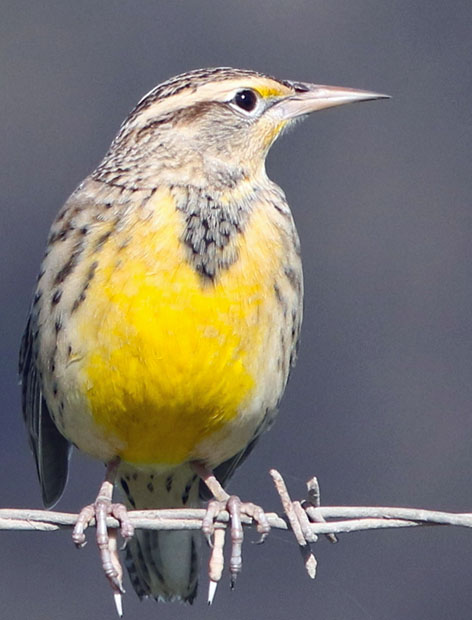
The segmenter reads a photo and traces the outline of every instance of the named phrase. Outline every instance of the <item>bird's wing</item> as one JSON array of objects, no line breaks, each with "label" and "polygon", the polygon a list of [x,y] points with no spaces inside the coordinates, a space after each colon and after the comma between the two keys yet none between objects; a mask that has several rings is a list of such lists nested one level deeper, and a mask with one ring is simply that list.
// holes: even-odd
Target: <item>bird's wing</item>
[{"label": "bird's wing", "polygon": [[29,443],[35,458],[37,470],[42,492],[43,503],[46,507],[50,507],[58,501],[66,485],[68,472],[68,463],[71,449],[71,445],[59,432],[50,414],[41,391],[40,383],[33,350],[33,333],[32,319],[30,315],[23,337],[20,350],[19,369],[22,387],[22,403],[23,415],[28,434]]}]

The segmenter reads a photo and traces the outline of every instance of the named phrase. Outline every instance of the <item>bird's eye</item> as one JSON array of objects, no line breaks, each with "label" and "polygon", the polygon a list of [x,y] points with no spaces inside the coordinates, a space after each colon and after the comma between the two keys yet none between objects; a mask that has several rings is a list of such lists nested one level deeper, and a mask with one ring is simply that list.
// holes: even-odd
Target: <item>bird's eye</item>
[{"label": "bird's eye", "polygon": [[252,90],[248,89],[244,89],[237,92],[234,98],[234,103],[241,109],[247,112],[250,112],[254,110],[257,104],[258,100],[256,93]]}]

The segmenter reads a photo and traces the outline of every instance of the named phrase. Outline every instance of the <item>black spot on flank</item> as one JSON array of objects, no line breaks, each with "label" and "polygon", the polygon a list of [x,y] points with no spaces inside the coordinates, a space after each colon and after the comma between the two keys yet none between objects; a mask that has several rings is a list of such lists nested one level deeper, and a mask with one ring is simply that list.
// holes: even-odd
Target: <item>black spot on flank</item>
[{"label": "black spot on flank", "polygon": [[94,261],[91,265],[88,272],[86,281],[87,285],[93,278],[98,265],[98,261]]},{"label": "black spot on flank", "polygon": [[290,211],[286,208],[285,202],[279,202],[276,200],[271,200],[270,203],[275,210],[287,220],[291,220],[292,218]]},{"label": "black spot on flank", "polygon": [[170,492],[172,488],[173,479],[172,475],[168,475],[170,476],[167,476],[166,481],[165,483],[167,492]]},{"label": "black spot on flank", "polygon": [[154,487],[152,482],[150,482],[152,481],[148,482],[147,487],[148,491],[151,493],[155,492],[154,491]]},{"label": "black spot on flank", "polygon": [[126,495],[129,497],[129,487],[124,477],[123,476],[120,480],[120,483]]},{"label": "black spot on flank", "polygon": [[72,353],[72,347],[69,343],[68,348],[68,355],[70,356]]},{"label": "black spot on flank", "polygon": [[88,230],[89,230],[87,226],[84,226],[80,229],[80,233],[85,236],[88,232]]},{"label": "black spot on flank", "polygon": [[38,289],[35,294],[34,297],[33,301],[33,305],[37,305],[37,304],[40,300],[42,296],[42,290]]},{"label": "black spot on flank", "polygon": [[86,296],[85,292],[86,291],[82,290],[78,297],[75,300],[72,307],[71,312],[75,312],[84,300],[85,300]]},{"label": "black spot on flank", "polygon": [[56,335],[62,328],[62,321],[58,317],[55,321],[55,329]]},{"label": "black spot on flank", "polygon": [[57,223],[58,222],[62,221],[65,217],[67,213],[68,210],[67,209],[63,209],[58,215],[56,218]]},{"label": "black spot on flank", "polygon": [[301,288],[301,282],[300,273],[296,270],[289,267],[285,267],[284,272],[285,276],[287,277],[288,281],[293,289],[298,293],[300,292]]},{"label": "black spot on flank", "polygon": [[282,350],[283,351],[285,352],[286,348],[286,343],[285,334],[283,329],[281,329],[280,332],[280,342]]},{"label": "black spot on flank", "polygon": [[274,292],[278,303],[283,311],[283,313],[284,317],[286,317],[288,313],[288,306],[286,298],[283,295],[280,288],[277,283],[275,283],[273,289],[274,287]]},{"label": "black spot on flank", "polygon": [[120,477],[120,483],[122,488],[125,493],[128,500],[128,501],[133,508],[136,508],[135,500],[133,498],[130,492],[129,486],[128,485],[124,477]]},{"label": "black spot on flank", "polygon": [[96,243],[95,247],[95,251],[100,250],[112,234],[112,231],[110,230],[100,236]]},{"label": "black spot on flank", "polygon": [[195,480],[195,478],[192,478],[190,482],[186,485],[183,493],[181,498],[184,505],[186,504],[189,498],[189,494],[193,484]]},{"label": "black spot on flank", "polygon": [[70,235],[70,233],[74,230],[74,226],[70,222],[66,222],[64,226],[61,229],[50,234],[48,241],[48,245],[52,245],[58,242],[62,242],[68,239]]},{"label": "black spot on flank", "polygon": [[58,271],[54,280],[54,285],[60,284],[65,280],[68,275],[70,275],[75,268],[78,262],[78,259],[82,251],[82,247],[78,247],[71,255],[68,260],[59,271]]},{"label": "black spot on flank", "polygon": [[80,204],[75,204],[75,206],[71,208],[70,207],[66,210],[69,216],[69,221],[73,221],[71,220],[82,211],[84,207]]},{"label": "black spot on flank", "polygon": [[138,475],[136,472],[132,474],[132,478],[135,482],[137,480],[138,476]]},{"label": "black spot on flank", "polygon": [[94,261],[90,267],[85,280],[81,291],[79,295],[75,300],[72,307],[71,312],[75,312],[77,309],[86,298],[86,292],[92,279],[93,279],[98,263],[97,261]]},{"label": "black spot on flank", "polygon": [[283,302],[282,301],[282,298],[280,289],[278,285],[276,284],[274,284],[274,292],[279,303]]},{"label": "black spot on flank", "polygon": [[[131,240],[131,238],[129,237],[123,240],[118,247],[119,252],[120,251],[126,248],[129,244]],[[121,265],[121,261],[117,261],[117,266]]]},{"label": "black spot on flank", "polygon": [[56,383],[54,383],[53,388],[53,395],[56,397],[58,393],[58,387]]},{"label": "black spot on flank", "polygon": [[53,306],[58,304],[62,296],[62,290],[60,289],[56,289],[52,297],[51,301],[51,305]]}]

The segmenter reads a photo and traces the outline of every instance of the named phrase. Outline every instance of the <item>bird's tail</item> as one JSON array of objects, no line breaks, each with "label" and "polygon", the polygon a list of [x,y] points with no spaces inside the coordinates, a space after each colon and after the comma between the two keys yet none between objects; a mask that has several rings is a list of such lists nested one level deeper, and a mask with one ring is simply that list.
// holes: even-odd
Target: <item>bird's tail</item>
[{"label": "bird's tail", "polygon": [[[134,537],[127,543],[125,561],[132,585],[140,598],[150,596],[163,601],[180,601],[192,603],[196,595],[198,579],[198,551],[200,539],[200,531],[160,531],[159,530],[136,530]],[[198,489],[200,481],[189,467],[185,465],[163,473],[133,468],[129,465],[122,464],[117,480],[125,496],[125,502],[130,509],[158,509],[200,506]]]}]

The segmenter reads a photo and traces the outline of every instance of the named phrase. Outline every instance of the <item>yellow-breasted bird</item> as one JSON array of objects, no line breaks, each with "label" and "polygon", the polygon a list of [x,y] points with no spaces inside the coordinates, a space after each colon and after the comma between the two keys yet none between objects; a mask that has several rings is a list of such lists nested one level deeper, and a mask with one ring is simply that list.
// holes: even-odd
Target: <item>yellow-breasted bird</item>
[{"label": "yellow-breasted bird", "polygon": [[[302,317],[303,284],[299,240],[283,191],[265,175],[265,157],[271,145],[284,129],[301,116],[327,107],[383,97],[376,93],[276,79],[256,72],[227,68],[194,70],[158,85],[140,101],[123,124],[102,162],[76,189],[53,222],[21,348],[20,367],[23,391],[23,411],[46,507],[57,502],[65,486],[71,445],[107,464],[107,476],[95,503],[82,510],[73,537],[81,545],[87,523],[96,514],[102,563],[118,598],[122,586],[113,533],[108,541],[104,518],[111,513],[121,520],[123,534],[129,538],[125,561],[137,595],[192,602],[197,588],[197,532],[138,531],[134,536],[123,506],[111,503],[114,482],[122,487],[127,507],[142,509],[200,505],[202,492],[209,490],[233,515],[242,507],[221,488],[273,420],[295,359]],[[243,503],[242,509],[257,517],[261,532],[268,531],[263,512]]]}]

